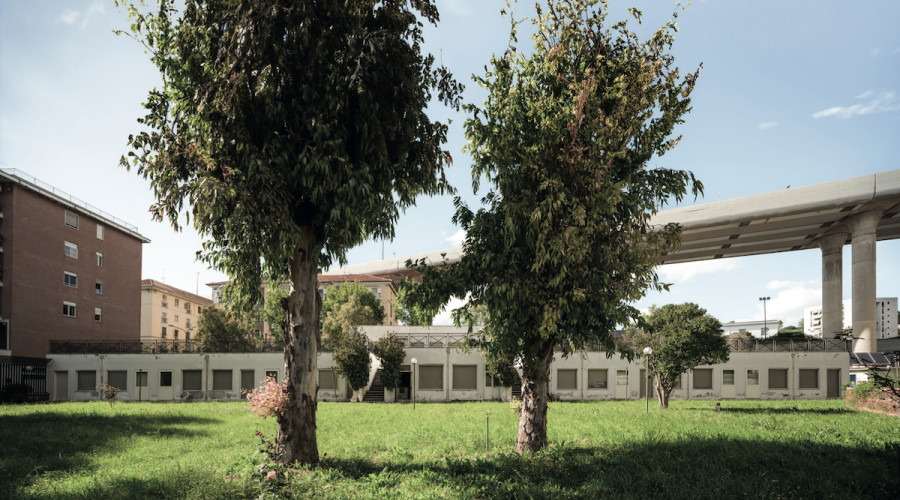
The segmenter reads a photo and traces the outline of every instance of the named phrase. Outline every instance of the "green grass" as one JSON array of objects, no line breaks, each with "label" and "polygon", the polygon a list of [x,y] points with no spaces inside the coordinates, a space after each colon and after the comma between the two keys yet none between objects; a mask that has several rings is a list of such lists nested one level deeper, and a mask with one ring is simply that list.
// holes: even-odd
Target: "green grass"
[{"label": "green grass", "polygon": [[[248,412],[245,403],[130,404],[80,403],[0,407],[0,498],[255,498],[270,492],[284,498],[559,498],[900,498],[900,419],[846,409],[840,401],[723,402],[723,411],[713,412],[714,402],[675,401],[668,410],[653,409],[645,416],[643,402],[610,402],[550,403],[549,449],[535,456],[521,457],[512,453],[518,417],[503,403],[418,404],[414,411],[411,405],[320,403],[318,421],[319,453],[328,455],[319,466],[279,470],[278,480],[263,479],[263,454],[253,455],[259,444],[255,430],[274,435],[275,421],[261,420]],[[485,451],[485,413],[490,413],[491,450]]]}]

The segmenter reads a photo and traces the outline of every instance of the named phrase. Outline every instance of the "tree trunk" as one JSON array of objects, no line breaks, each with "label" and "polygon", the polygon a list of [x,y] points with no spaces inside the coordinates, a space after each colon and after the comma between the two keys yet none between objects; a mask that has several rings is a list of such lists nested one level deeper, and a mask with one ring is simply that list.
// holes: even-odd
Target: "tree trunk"
[{"label": "tree trunk", "polygon": [[313,232],[310,228],[303,228],[301,247],[295,250],[290,265],[291,289],[287,300],[289,324],[284,333],[285,375],[289,404],[283,416],[278,417],[278,429],[276,437],[276,450],[283,452],[281,462],[287,464],[298,462],[305,464],[317,463],[319,459],[316,436],[317,384],[318,311],[321,307],[317,292],[317,270],[313,254],[316,244]]},{"label": "tree trunk", "polygon": [[663,409],[668,408],[668,406],[670,391],[666,391],[658,381],[655,386],[659,403],[659,408]]},{"label": "tree trunk", "polygon": [[519,426],[515,450],[521,454],[527,452],[537,452],[547,445],[547,423],[548,387],[547,381],[553,356],[553,342],[538,340],[539,344],[534,346],[531,350],[535,355],[532,359],[537,362],[535,367],[528,361],[523,362],[522,371],[522,401]]}]

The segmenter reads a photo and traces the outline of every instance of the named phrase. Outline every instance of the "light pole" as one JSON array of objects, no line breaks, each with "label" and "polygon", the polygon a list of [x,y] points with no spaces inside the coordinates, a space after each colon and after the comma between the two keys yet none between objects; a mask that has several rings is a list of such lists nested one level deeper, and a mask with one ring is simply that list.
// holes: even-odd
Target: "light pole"
[{"label": "light pole", "polygon": [[649,402],[650,380],[651,376],[649,356],[654,352],[650,346],[644,348],[643,352],[647,357],[646,368],[647,366],[647,379],[645,391],[646,407],[646,414],[649,414]]},{"label": "light pole", "polygon": [[412,391],[414,406],[414,411],[415,409],[415,376],[417,361],[416,357],[411,359],[412,369]]},{"label": "light pole", "polygon": [[764,339],[767,339],[768,328],[767,326],[766,305],[767,301],[772,299],[769,297],[760,297],[759,300],[764,302],[764,307],[764,326],[763,324]]}]

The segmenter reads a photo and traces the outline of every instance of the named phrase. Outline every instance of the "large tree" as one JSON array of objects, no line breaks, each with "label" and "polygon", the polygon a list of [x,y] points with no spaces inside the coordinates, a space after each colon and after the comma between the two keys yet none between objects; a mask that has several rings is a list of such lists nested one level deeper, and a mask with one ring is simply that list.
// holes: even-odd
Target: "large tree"
[{"label": "large tree", "polygon": [[335,309],[338,305],[345,304],[349,301],[351,297],[356,296],[360,303],[370,309],[371,317],[364,324],[379,325],[383,323],[385,315],[384,306],[381,300],[365,286],[357,281],[346,281],[326,289],[326,296],[321,308],[320,319],[325,321],[329,312]]},{"label": "large tree", "polygon": [[414,285],[409,281],[402,281],[395,300],[394,309],[397,321],[403,325],[416,326],[431,326],[434,318],[438,311],[436,310],[428,310],[414,303],[409,300],[409,289]]},{"label": "large tree", "polygon": [[642,330],[633,330],[631,341],[636,353],[640,353],[647,347],[652,348],[652,354],[642,357],[648,373],[652,374],[655,380],[654,385],[660,408],[668,408],[669,397],[684,372],[693,370],[697,366],[728,362],[730,351],[719,320],[708,314],[706,310],[693,303],[683,304],[668,304],[661,307],[652,306],[647,316]]},{"label": "large tree", "polygon": [[289,295],[289,291],[285,288],[277,286],[270,282],[266,289],[264,303],[261,313],[263,321],[268,325],[273,338],[277,344],[283,341],[284,324],[286,317],[282,301],[287,299]]},{"label": "large tree", "polygon": [[[528,55],[515,49],[515,22],[509,50],[493,59],[486,75],[475,80],[489,92],[483,106],[466,105],[471,116],[466,122],[467,151],[472,155],[474,188],[485,177],[493,184],[477,214],[457,198],[454,219],[467,233],[460,262],[427,268],[424,261],[407,264],[423,274],[423,284],[413,291],[417,301],[431,306],[471,294],[468,304],[453,312],[458,323],[472,323],[471,311],[484,304],[488,312],[485,331],[472,337],[469,345],[499,358],[512,355],[521,364],[523,396],[516,451],[539,451],[547,442],[547,383],[555,346],[564,345],[563,356],[593,343],[615,350],[610,332],[641,317],[631,304],[649,289],[667,289],[654,270],[661,254],[677,247],[682,237],[676,224],[651,228],[650,217],[668,201],[680,200],[690,189],[696,196],[703,188],[691,173],[658,167],[659,159],[681,139],[670,134],[688,110],[697,72],[681,76],[669,51],[676,29],[674,18],[642,43],[623,21],[605,28],[606,12],[593,0],[561,0],[537,11],[534,50]],[[640,11],[630,11],[640,21]]]},{"label": "large tree", "polygon": [[197,329],[194,339],[203,343],[204,352],[248,352],[253,350],[253,338],[249,326],[249,319],[242,320],[232,313],[216,307],[204,307],[197,322]]},{"label": "large tree", "polygon": [[443,67],[434,68],[434,56],[422,54],[422,22],[438,22],[438,11],[431,0],[347,0],[338,2],[289,0],[185,0],[182,13],[175,10],[176,0],[159,0],[155,12],[143,12],[128,0],[117,2],[128,6],[132,36],[143,43],[162,76],[163,87],[149,91],[141,132],[129,137],[130,152],[120,163],[149,179],[157,201],[150,209],[155,220],[167,219],[179,231],[182,212],[204,239],[198,259],[231,276],[234,307],[249,311],[258,301],[263,277],[273,282],[287,275],[292,288],[285,307],[289,318],[284,350],[289,409],[279,418],[276,445],[285,463],[319,461],[316,437],[316,364],[318,312],[321,306],[316,289],[316,273],[336,261],[344,264],[347,250],[369,238],[391,239],[400,211],[415,204],[417,196],[452,192],[443,171],[451,156],[443,149],[448,125],[430,120],[424,109],[433,98],[458,109],[461,87]]}]

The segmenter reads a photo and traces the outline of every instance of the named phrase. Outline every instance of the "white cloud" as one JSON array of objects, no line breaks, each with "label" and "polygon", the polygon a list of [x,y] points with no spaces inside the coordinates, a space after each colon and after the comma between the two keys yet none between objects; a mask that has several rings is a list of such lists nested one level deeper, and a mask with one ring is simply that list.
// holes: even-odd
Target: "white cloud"
[{"label": "white cloud", "polygon": [[[459,229],[456,233],[441,240],[449,242],[454,246],[461,246],[465,238],[466,234],[463,229]],[[446,235],[446,232],[442,232],[442,235]]]},{"label": "white cloud", "polygon": [[721,260],[717,259],[703,261],[673,264],[661,266],[658,270],[660,274],[664,275],[665,281],[676,282],[674,283],[687,281],[696,275],[732,271],[736,266],[734,259]]},{"label": "white cloud", "polygon": [[759,129],[763,130],[777,126],[779,124],[776,122],[764,122],[759,124]]},{"label": "white cloud", "polygon": [[454,325],[451,317],[452,311],[461,307],[467,302],[468,294],[466,299],[451,298],[447,305],[433,318],[433,325],[439,326],[440,325]]},{"label": "white cloud", "polygon": [[756,306],[756,312],[752,318],[743,318],[736,321],[761,321],[765,315],[769,319],[775,319],[782,320],[785,325],[795,325],[803,316],[803,309],[821,304],[821,289],[817,280],[809,281],[782,281],[776,280],[768,283],[765,288],[780,291],[767,302],[764,309],[763,303],[759,302]]},{"label": "white cloud", "polygon": [[816,119],[831,116],[835,116],[841,119],[847,119],[857,115],[863,115],[900,110],[900,101],[893,91],[875,93],[871,91],[867,91],[855,98],[860,99],[867,99],[872,98],[868,102],[847,107],[833,107],[813,114],[812,117]]},{"label": "white cloud", "polygon": [[769,282],[766,286],[767,289],[774,290],[789,288],[805,287],[808,284],[813,284],[818,283],[818,280],[804,281],[788,281],[774,280]]},{"label": "white cloud", "polygon": [[58,18],[58,22],[60,22],[67,25],[71,25],[75,23],[80,13],[71,9],[66,9],[66,11],[61,14]]},{"label": "white cloud", "polygon": [[104,6],[100,3],[94,3],[91,4],[85,17],[80,27],[84,28],[92,17],[97,14],[101,14],[105,12]]}]

